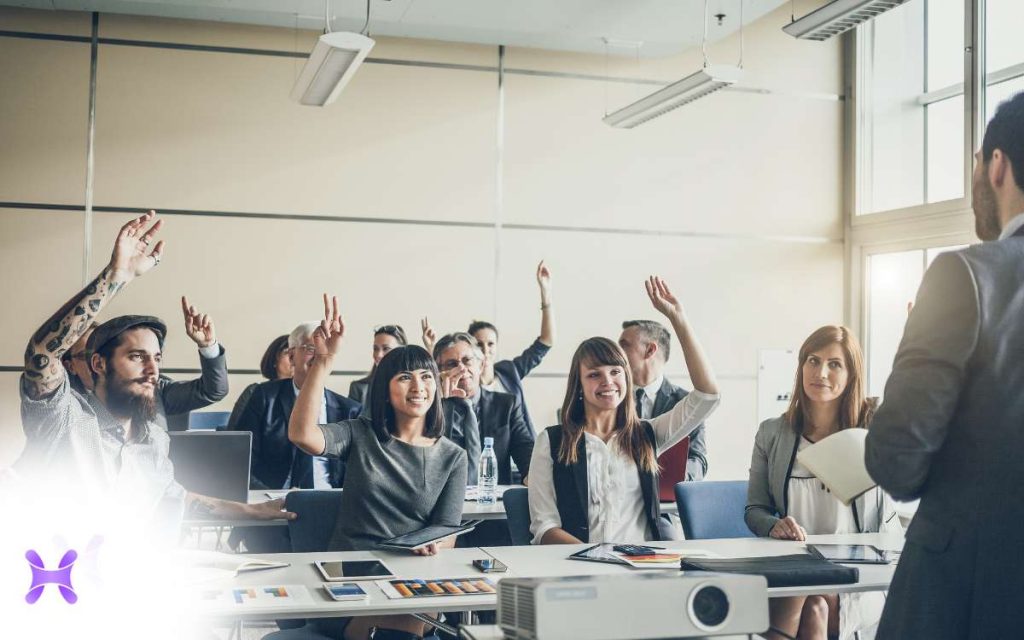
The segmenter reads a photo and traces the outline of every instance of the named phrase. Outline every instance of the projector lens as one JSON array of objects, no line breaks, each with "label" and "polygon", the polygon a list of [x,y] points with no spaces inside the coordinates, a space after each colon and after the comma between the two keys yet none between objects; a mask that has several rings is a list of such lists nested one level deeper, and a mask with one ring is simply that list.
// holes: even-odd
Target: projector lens
[{"label": "projector lens", "polygon": [[698,623],[706,628],[714,628],[723,624],[729,614],[729,601],[724,591],[717,587],[708,585],[700,588],[692,598],[692,614]]}]

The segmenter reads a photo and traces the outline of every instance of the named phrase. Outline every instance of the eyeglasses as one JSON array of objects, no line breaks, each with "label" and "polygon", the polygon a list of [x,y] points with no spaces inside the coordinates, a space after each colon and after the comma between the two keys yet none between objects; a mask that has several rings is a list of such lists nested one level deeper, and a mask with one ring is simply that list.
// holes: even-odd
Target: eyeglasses
[{"label": "eyeglasses", "polygon": [[308,344],[302,344],[295,347],[295,349],[301,350],[307,354],[315,354],[315,346],[307,343]]},{"label": "eyeglasses", "polygon": [[474,364],[478,360],[473,356],[465,356],[460,360],[448,360],[442,363],[440,367],[442,371],[447,371],[457,367],[461,364],[467,368]]}]

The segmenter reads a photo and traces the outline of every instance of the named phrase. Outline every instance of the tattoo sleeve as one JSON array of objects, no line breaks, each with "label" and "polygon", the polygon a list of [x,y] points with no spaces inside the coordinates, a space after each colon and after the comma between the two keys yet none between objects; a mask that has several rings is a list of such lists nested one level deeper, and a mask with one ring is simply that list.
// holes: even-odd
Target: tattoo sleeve
[{"label": "tattoo sleeve", "polygon": [[33,334],[25,353],[25,374],[28,384],[28,394],[36,400],[53,392],[61,383],[65,374],[63,366],[58,366],[62,355],[81,337],[95,316],[116,294],[126,282],[117,278],[108,265],[99,276],[62,307]]},{"label": "tattoo sleeve", "polygon": [[242,504],[229,501],[193,493],[189,492],[186,498],[186,507],[187,517],[195,519],[199,519],[215,517],[226,517],[236,515],[241,512]]}]

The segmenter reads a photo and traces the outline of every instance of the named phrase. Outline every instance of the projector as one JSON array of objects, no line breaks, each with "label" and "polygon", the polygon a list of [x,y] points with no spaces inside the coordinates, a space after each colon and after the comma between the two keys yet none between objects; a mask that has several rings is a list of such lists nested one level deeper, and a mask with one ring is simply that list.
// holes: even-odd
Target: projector
[{"label": "projector", "polygon": [[649,573],[645,574],[539,578],[506,577],[499,582],[497,616],[499,625],[506,638],[520,640],[563,640],[567,638],[587,638],[591,640],[629,640],[679,638],[701,638],[711,636],[764,633],[769,625],[767,585],[764,577],[705,573],[699,575]]}]

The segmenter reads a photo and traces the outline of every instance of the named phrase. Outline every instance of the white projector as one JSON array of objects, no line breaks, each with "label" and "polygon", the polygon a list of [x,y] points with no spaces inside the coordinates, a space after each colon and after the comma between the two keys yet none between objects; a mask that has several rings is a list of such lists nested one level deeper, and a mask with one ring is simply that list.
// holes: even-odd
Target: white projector
[{"label": "white projector", "polygon": [[676,638],[697,638],[726,635],[764,633],[769,625],[767,582],[762,576],[711,574],[694,575],[655,573],[641,574],[545,578],[503,578],[498,585],[498,623],[507,638],[521,640],[563,640],[569,638],[587,638],[591,640],[630,640]]}]

